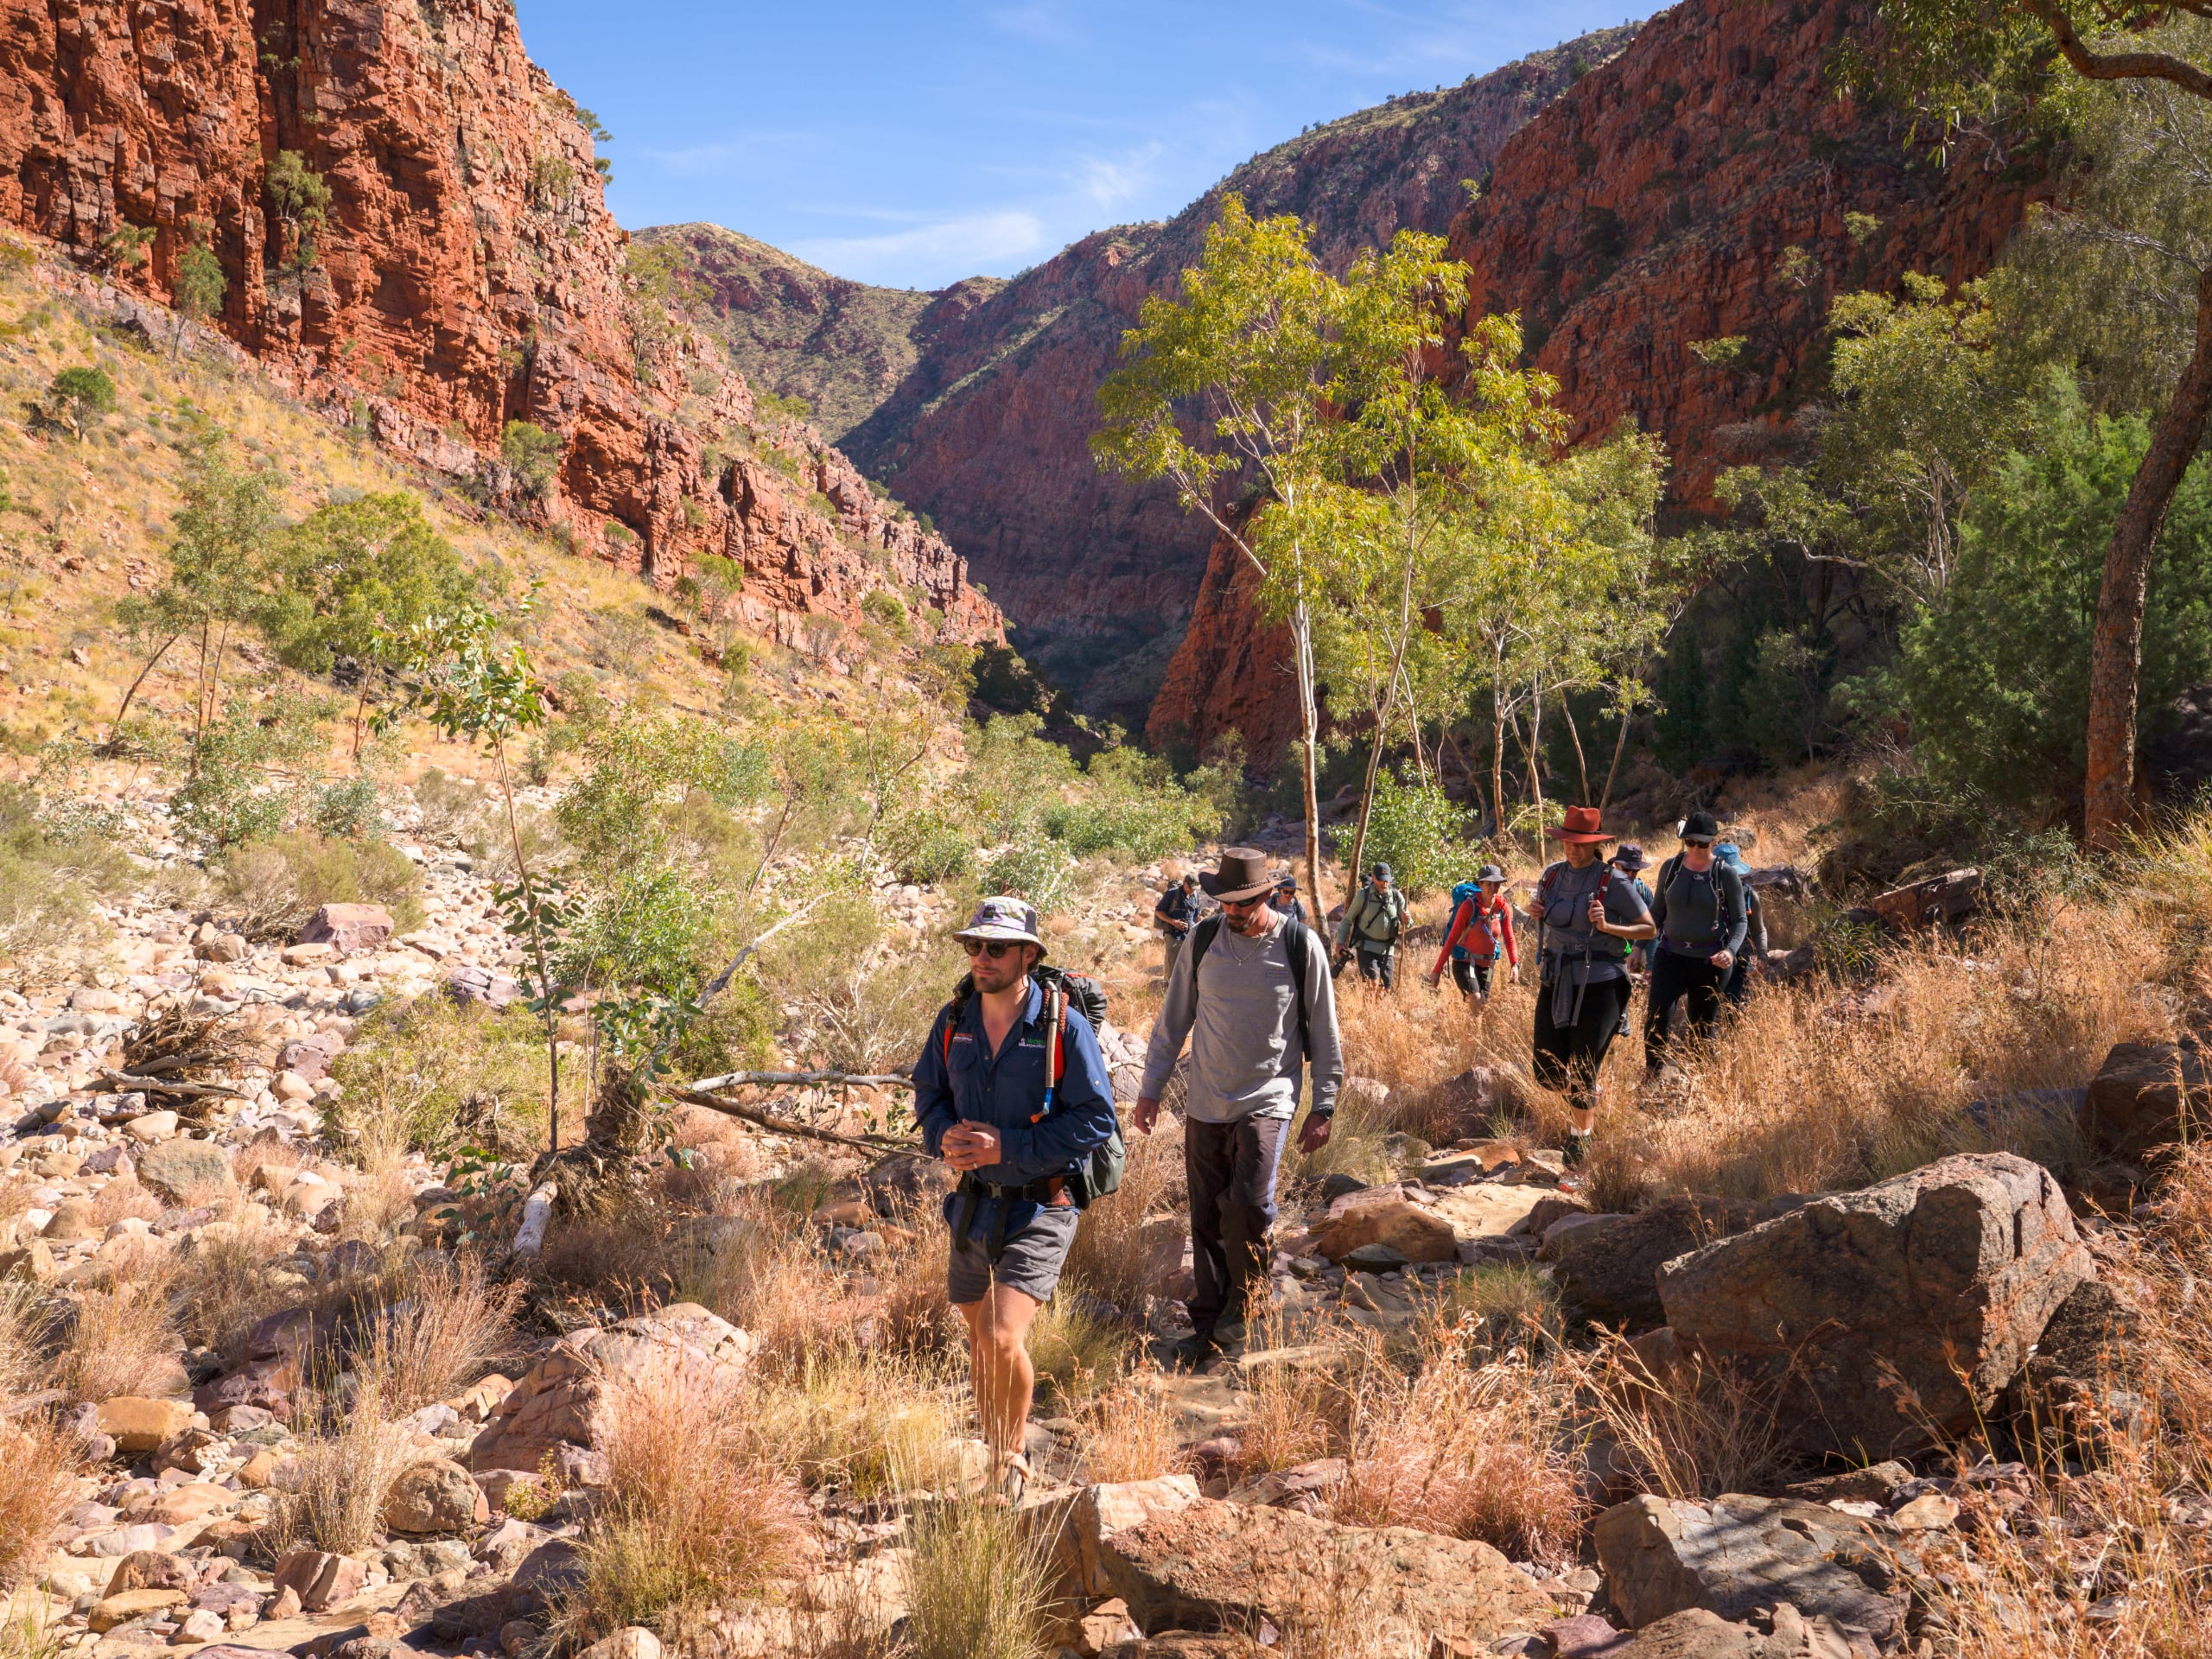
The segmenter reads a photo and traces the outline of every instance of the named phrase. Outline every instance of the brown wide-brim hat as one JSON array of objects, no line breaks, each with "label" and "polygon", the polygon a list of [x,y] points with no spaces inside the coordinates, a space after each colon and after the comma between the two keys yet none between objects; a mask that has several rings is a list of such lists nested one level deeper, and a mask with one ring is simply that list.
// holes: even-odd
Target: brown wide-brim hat
[{"label": "brown wide-brim hat", "polygon": [[1269,870],[1267,856],[1256,849],[1238,848],[1224,849],[1217,871],[1200,874],[1200,886],[1208,895],[1222,900],[1242,900],[1274,893],[1278,883]]},{"label": "brown wide-brim hat", "polygon": [[1582,806],[1571,806],[1567,809],[1563,826],[1547,831],[1548,836],[1565,842],[1586,844],[1598,844],[1611,841],[1615,836],[1603,830],[1599,809]]}]

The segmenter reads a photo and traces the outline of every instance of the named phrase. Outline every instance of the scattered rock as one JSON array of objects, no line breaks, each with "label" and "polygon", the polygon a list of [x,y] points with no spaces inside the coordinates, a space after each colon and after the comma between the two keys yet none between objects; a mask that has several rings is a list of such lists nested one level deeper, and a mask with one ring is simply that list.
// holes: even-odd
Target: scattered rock
[{"label": "scattered rock", "polygon": [[1544,1234],[1539,1258],[1553,1263],[1553,1278],[1563,1301],[1588,1319],[1633,1333],[1667,1323],[1656,1276],[1662,1264],[1712,1241],[1744,1230],[1758,1219],[1756,1205],[1716,1199],[1674,1198],[1630,1216],[1564,1216]]},{"label": "scattered rock", "polygon": [[237,1190],[229,1154],[221,1147],[209,1141],[175,1137],[149,1147],[137,1160],[137,1179],[181,1205],[193,1205],[219,1195],[227,1196]]},{"label": "scattered rock", "polygon": [[1884,1645],[1902,1628],[1905,1598],[1891,1590],[1892,1574],[1883,1548],[1866,1522],[1802,1500],[1729,1495],[1703,1504],[1645,1495],[1605,1510],[1592,1525],[1592,1536],[1612,1607],[1637,1629],[1688,1609],[1701,1608],[1725,1619],[1741,1619],[1785,1601],[1807,1614],[1823,1614]]},{"label": "scattered rock", "polygon": [[1957,869],[1878,895],[1867,906],[1885,925],[1899,931],[1957,923],[1972,916],[1978,910],[1983,880],[1978,868]]},{"label": "scattered rock", "polygon": [[453,1533],[489,1518],[487,1498],[468,1471],[452,1460],[435,1459],[416,1465],[404,1472],[394,1483],[385,1505],[384,1520],[391,1530],[413,1534]]},{"label": "scattered rock", "polygon": [[1347,1196],[1332,1206],[1328,1220],[1315,1232],[1313,1252],[1338,1264],[1363,1246],[1380,1243],[1391,1248],[1407,1262],[1456,1261],[1458,1240],[1449,1223],[1393,1187],[1371,1189]]},{"label": "scattered rock", "polygon": [[2155,1147],[2202,1135],[2212,1114],[2212,1069],[2194,1045],[2128,1043],[2114,1046],[2089,1085],[2082,1109],[2082,1129],[2099,1148],[2121,1157],[2139,1158]]},{"label": "scattered rock", "polygon": [[2053,1313],[2093,1268],[2057,1183],[2041,1167],[2007,1153],[1954,1156],[1858,1192],[1823,1197],[1752,1230],[1671,1262],[1662,1270],[1660,1289],[1669,1322],[1681,1341],[1764,1379],[1774,1392],[1778,1422],[1789,1445],[1807,1452],[1881,1456],[1924,1445],[1931,1434],[1971,1430],[2018,1371]]},{"label": "scattered rock", "polygon": [[390,914],[381,907],[370,905],[341,903],[322,905],[299,931],[295,942],[301,944],[329,944],[343,953],[349,954],[382,945],[391,936],[393,923]]},{"label": "scattered rock", "polygon": [[1929,1491],[1910,1500],[1890,1515],[1890,1524],[1902,1531],[1944,1530],[1955,1524],[1960,1513],[1960,1506],[1955,1499],[1942,1492]]},{"label": "scattered rock", "polygon": [[319,1614],[350,1601],[361,1593],[366,1579],[367,1563],[352,1557],[302,1548],[289,1554],[276,1567],[274,1581],[279,1594],[288,1590],[297,1593],[300,1611]]},{"label": "scattered rock", "polygon": [[90,1610],[87,1620],[90,1630],[103,1633],[127,1621],[182,1605],[188,1599],[183,1591],[167,1588],[143,1588],[126,1591],[104,1598]]},{"label": "scattered rock", "polygon": [[1283,1508],[1252,1508],[1203,1499],[1198,1503],[1110,1534],[1100,1544],[1104,1576],[1145,1630],[1218,1629],[1233,1622],[1263,1618],[1282,1629],[1311,1614],[1318,1587],[1338,1584],[1382,1641],[1402,1648],[1436,1636],[1487,1642],[1512,1630],[1527,1630],[1555,1615],[1549,1599],[1490,1546],[1400,1528],[1347,1528]]},{"label": "scattered rock", "polygon": [[578,1659],[662,1659],[663,1645],[654,1632],[643,1627],[631,1625],[584,1649]]},{"label": "scattered rock", "polygon": [[633,1317],[606,1330],[588,1330],[564,1338],[501,1401],[470,1446],[467,1461],[471,1470],[534,1469],[559,1446],[594,1448],[601,1437],[606,1389],[611,1386],[643,1385],[660,1373],[699,1382],[715,1371],[741,1370],[749,1361],[753,1342],[748,1335],[694,1304],[677,1304],[650,1315]]},{"label": "scattered rock", "polygon": [[194,1410],[190,1404],[180,1401],[120,1395],[102,1402],[99,1409],[99,1431],[112,1438],[120,1452],[142,1453],[150,1452],[191,1424]]},{"label": "scattered rock", "polygon": [[39,1236],[48,1243],[75,1242],[98,1236],[100,1230],[93,1221],[92,1204],[83,1198],[69,1198],[54,1205],[49,1220]]}]

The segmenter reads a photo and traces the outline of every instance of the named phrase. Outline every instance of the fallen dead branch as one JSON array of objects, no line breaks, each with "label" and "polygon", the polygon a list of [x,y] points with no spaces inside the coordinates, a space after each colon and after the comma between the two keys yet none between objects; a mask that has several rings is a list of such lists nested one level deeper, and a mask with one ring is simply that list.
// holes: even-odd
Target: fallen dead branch
[{"label": "fallen dead branch", "polygon": [[873,1152],[918,1150],[921,1143],[917,1141],[874,1135],[850,1136],[814,1127],[695,1089],[662,1084],[662,1092],[670,1098],[729,1116],[772,1133]]}]

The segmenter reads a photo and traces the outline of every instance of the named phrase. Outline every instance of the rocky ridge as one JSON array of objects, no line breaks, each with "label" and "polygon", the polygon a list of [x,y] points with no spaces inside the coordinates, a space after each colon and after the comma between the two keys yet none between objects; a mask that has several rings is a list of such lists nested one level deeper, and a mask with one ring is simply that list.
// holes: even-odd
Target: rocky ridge
[{"label": "rocky ridge", "polygon": [[[873,495],[853,467],[810,429],[758,419],[749,391],[715,342],[693,334],[629,270],[627,238],[607,213],[592,142],[573,103],[526,57],[512,7],[486,0],[414,9],[373,0],[321,0],[279,18],[222,0],[135,19],[108,5],[28,15],[0,41],[0,224],[38,238],[96,274],[72,284],[166,345],[174,321],[146,307],[171,298],[182,251],[205,239],[229,277],[219,327],[294,395],[519,515],[563,523],[580,546],[666,588],[703,554],[738,560],[747,572],[748,622],[782,638],[810,614],[857,623],[866,594],[891,584],[943,613],[955,638],[995,638],[999,620],[949,545]],[[542,498],[499,457],[505,425],[536,423],[564,440],[555,480]],[[289,153],[327,189],[323,206],[283,191],[275,163]],[[153,233],[142,264],[118,261],[111,238],[131,226]],[[734,451],[787,455],[789,482],[778,486]]]},{"label": "rocky ridge", "polygon": [[[1195,260],[1224,193],[1239,191],[1255,211],[1297,213],[1313,226],[1316,251],[1337,270],[1405,226],[1442,234],[1466,198],[1460,181],[1486,176],[1510,135],[1624,45],[1632,29],[1604,29],[1439,92],[1414,92],[1320,127],[1252,159],[1171,221],[1099,231],[1008,283],[972,280],[937,293],[911,324],[912,367],[841,442],[864,469],[931,516],[966,556],[1000,606],[1023,626],[1022,647],[1082,691],[1083,704],[1133,724],[1142,718],[1192,603],[1210,537],[1164,491],[1102,475],[1088,454],[1094,395],[1146,297],[1173,291],[1180,270]],[[835,341],[836,289],[806,278],[825,305],[823,343]],[[885,354],[871,334],[862,361],[869,374]]]}]

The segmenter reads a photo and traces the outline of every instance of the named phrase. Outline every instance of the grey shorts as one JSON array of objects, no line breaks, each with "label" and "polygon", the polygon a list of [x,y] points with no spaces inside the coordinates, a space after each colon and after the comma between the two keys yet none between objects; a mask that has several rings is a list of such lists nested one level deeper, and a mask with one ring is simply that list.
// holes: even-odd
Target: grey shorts
[{"label": "grey shorts", "polygon": [[975,1233],[963,1252],[953,1240],[948,1271],[948,1299],[955,1306],[982,1301],[993,1281],[1025,1293],[1041,1303],[1050,1299],[1058,1281],[1077,1226],[1080,1212],[1071,1205],[1041,1205],[1028,1224],[1007,1231],[995,1276],[991,1271],[988,1253],[988,1205],[981,1207]]}]

